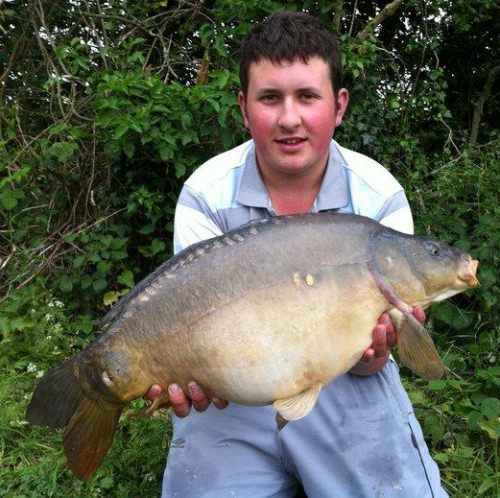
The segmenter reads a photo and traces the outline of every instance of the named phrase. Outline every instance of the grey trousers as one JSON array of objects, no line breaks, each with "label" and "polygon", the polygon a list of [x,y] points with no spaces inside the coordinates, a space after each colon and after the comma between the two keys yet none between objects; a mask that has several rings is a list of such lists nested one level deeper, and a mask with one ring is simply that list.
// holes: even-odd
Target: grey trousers
[{"label": "grey trousers", "polygon": [[162,498],[218,498],[231,497],[262,498],[266,497],[293,498],[297,497],[326,498],[442,498],[448,496],[441,486],[438,468],[430,456],[408,397],[401,383],[396,365],[390,360],[382,370],[373,376],[363,377],[346,374],[324,388],[313,411],[302,420],[288,423],[281,432],[276,429],[275,412],[272,407],[247,407],[232,403],[223,411],[211,407],[204,413],[192,412],[188,417],[174,420],[174,434],[169,451],[162,489]]}]

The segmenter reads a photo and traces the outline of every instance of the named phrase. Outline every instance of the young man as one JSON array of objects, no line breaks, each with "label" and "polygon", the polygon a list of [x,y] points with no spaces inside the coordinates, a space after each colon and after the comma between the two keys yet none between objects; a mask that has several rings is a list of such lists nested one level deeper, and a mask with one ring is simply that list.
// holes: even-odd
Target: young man
[{"label": "young man", "polygon": [[[252,30],[242,45],[240,64],[241,91],[238,99],[251,140],[208,161],[186,181],[176,208],[174,244],[176,252],[198,241],[218,235],[252,220],[277,215],[329,210],[365,215],[404,232],[413,232],[411,212],[401,186],[382,166],[368,158],[340,146],[332,138],[336,128],[341,124],[348,102],[348,91],[340,86],[340,62],[337,44],[329,29],[306,13],[280,12],[273,15]],[[168,393],[175,413],[183,418],[176,418],[163,485],[163,496],[188,498],[237,496],[250,498],[307,496],[344,498],[401,497],[444,497],[437,467],[430,457],[408,398],[400,382],[397,366],[389,359],[388,346],[394,345],[394,331],[385,314],[374,329],[373,345],[354,369],[324,388],[313,411],[304,419],[290,423],[281,431],[277,431],[273,407],[248,407],[213,399],[217,411],[194,382],[190,384],[190,396],[196,409],[188,417],[190,402],[177,385],[169,386]],[[152,398],[160,392],[159,386],[153,386],[148,396]]]}]

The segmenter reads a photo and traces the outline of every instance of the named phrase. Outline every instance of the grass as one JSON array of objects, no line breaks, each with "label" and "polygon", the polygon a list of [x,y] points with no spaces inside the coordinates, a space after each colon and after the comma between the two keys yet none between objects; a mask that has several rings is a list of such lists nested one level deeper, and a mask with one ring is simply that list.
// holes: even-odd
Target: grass
[{"label": "grass", "polygon": [[[16,376],[7,377],[3,371],[0,383],[0,405],[4,407],[0,416],[0,496],[9,498],[42,497],[66,498],[70,496],[75,497],[139,497],[159,496],[167,449],[171,434],[169,413],[165,411],[155,418],[122,418],[111,449],[106,458],[103,465],[89,481],[84,483],[76,479],[66,466],[62,445],[61,431],[55,431],[47,428],[27,425],[23,418],[29,392],[19,389],[20,383]],[[21,380],[21,385],[29,385]]]}]

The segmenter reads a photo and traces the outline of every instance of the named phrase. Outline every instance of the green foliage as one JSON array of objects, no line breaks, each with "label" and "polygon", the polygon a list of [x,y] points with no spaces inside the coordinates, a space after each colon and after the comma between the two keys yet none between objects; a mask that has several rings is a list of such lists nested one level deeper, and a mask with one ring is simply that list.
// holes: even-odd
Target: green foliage
[{"label": "green foliage", "polygon": [[[331,2],[304,1],[124,2],[72,2],[62,9],[24,1],[8,2],[0,13],[0,270],[0,402],[5,408],[0,416],[0,496],[150,496],[158,493],[168,438],[168,420],[124,420],[106,463],[88,484],[77,483],[65,467],[58,433],[26,425],[22,417],[29,396],[40,375],[94,338],[98,319],[139,280],[169,256],[175,202],[184,179],[207,158],[246,139],[237,104],[237,46],[255,21],[282,7],[308,10],[335,27]],[[430,234],[461,247],[480,260],[479,275],[481,287],[433,307],[429,314],[435,338],[450,370],[445,379],[428,383],[410,378],[407,383],[417,413],[451,496],[500,496],[498,460],[499,410],[499,331],[497,323],[500,228],[499,197],[498,76],[487,86],[498,62],[494,49],[499,20],[493,1],[410,1],[362,40],[356,36],[379,11],[380,2],[342,2],[340,33],[345,82],[352,95],[348,113],[337,137],[344,145],[366,153],[388,167],[404,185],[415,215],[417,233]]]},{"label": "green foliage", "polygon": [[500,435],[500,402],[498,395],[500,384],[500,370],[498,366],[498,348],[500,329],[482,332],[475,338],[470,338],[465,344],[459,345],[457,340],[438,341],[442,351],[447,348],[444,360],[449,370],[448,375],[442,380],[425,382],[417,379],[405,380],[406,387],[431,449],[433,456],[441,468],[443,481],[451,496],[469,497],[472,493],[490,497],[498,496],[500,489],[500,461],[498,453],[498,443]]},{"label": "green foliage", "polygon": [[[34,385],[45,372],[59,364],[64,358],[86,346],[92,338],[95,320],[86,314],[68,313],[68,304],[51,296],[50,290],[45,288],[42,280],[38,279],[33,286],[26,286],[9,296],[2,304],[2,313],[0,317],[0,369],[2,376],[0,387],[0,404],[5,407],[0,418],[0,496],[43,496],[66,497],[70,493],[78,497],[127,496],[154,496],[159,492],[170,430],[168,414],[163,414],[153,419],[126,416],[122,419],[110,453],[103,466],[89,484],[77,481],[66,467],[60,433],[46,428],[28,426],[24,418],[24,412]],[[131,274],[124,273],[117,279],[129,287],[133,283]],[[143,458],[146,450],[148,459]]]}]

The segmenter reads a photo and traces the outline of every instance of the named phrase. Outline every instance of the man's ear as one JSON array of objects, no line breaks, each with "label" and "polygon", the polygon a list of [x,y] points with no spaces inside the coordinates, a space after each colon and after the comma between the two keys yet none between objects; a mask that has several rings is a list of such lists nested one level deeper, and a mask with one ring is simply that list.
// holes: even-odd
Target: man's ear
[{"label": "man's ear", "polygon": [[345,88],[340,88],[338,92],[337,91],[336,106],[335,127],[337,127],[341,124],[348,105],[349,99],[349,91]]},{"label": "man's ear", "polygon": [[245,128],[250,129],[249,121],[248,120],[246,110],[246,99],[244,93],[241,91],[239,91],[238,96],[238,102],[242,115],[244,119],[244,124]]}]

